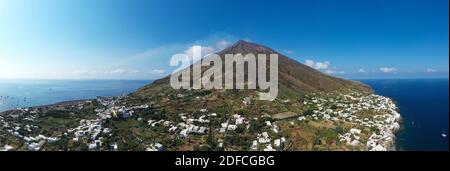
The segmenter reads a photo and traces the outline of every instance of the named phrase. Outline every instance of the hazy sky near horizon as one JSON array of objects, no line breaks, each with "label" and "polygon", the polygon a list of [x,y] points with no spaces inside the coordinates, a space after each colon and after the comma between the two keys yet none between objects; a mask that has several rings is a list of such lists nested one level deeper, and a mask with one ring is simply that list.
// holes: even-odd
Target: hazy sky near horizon
[{"label": "hazy sky near horizon", "polygon": [[177,53],[187,53],[192,45],[201,45],[206,53],[220,50],[241,39],[269,46],[286,55],[328,74],[346,78],[403,78],[426,77],[448,77],[449,73],[449,0],[372,0],[368,1],[354,0],[260,1],[262,2],[235,0],[196,0],[190,1],[176,0],[37,0],[0,0],[0,79],[155,79],[169,74],[175,67],[168,66],[171,56]]}]

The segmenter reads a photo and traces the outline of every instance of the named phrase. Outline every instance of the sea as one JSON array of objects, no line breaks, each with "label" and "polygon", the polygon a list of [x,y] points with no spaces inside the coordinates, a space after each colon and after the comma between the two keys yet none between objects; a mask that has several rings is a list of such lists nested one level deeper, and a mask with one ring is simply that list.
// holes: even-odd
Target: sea
[{"label": "sea", "polygon": [[448,136],[449,130],[449,79],[372,79],[370,80],[358,80],[369,85],[374,89],[375,93],[381,95],[389,97],[395,101],[403,120],[400,131],[397,133],[396,146],[397,150],[402,151],[449,151],[449,140]]},{"label": "sea", "polygon": [[88,99],[93,99],[99,96],[116,96],[128,94],[143,86],[152,82],[151,80],[0,80],[0,112],[2,111],[24,107],[26,107],[53,104],[58,102],[65,101]]},{"label": "sea", "polygon": [[[404,151],[448,151],[449,143],[448,135],[449,129],[449,79],[368,79],[366,80],[357,80],[369,85],[374,89],[375,93],[392,98],[396,102],[403,119],[402,127],[398,133],[396,146],[397,150]],[[115,96],[128,94],[147,84],[151,83],[151,80],[0,80],[0,112],[21,107],[25,107],[51,104],[63,101],[86,99],[91,99],[101,96]]]}]

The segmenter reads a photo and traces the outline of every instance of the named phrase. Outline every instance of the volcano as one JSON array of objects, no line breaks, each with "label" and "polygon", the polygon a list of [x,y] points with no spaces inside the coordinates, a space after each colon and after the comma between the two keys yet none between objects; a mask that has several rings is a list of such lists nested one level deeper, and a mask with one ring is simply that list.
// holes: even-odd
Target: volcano
[{"label": "volcano", "polygon": [[[0,145],[15,150],[131,150],[169,150],[173,151],[204,150],[232,151],[239,150],[262,150],[266,151],[281,150],[392,150],[395,146],[395,133],[399,128],[400,115],[394,102],[389,98],[373,94],[371,88],[361,83],[334,77],[323,73],[298,62],[265,46],[243,41],[238,42],[216,54],[223,60],[229,54],[278,54],[278,94],[274,100],[256,100],[260,89],[173,89],[170,83],[170,75],[155,81],[128,95],[67,102],[8,111],[0,113],[0,124],[6,125],[0,131]],[[22,129],[15,125],[27,125]],[[218,78],[223,75],[213,75]],[[184,69],[191,69],[192,65]]]},{"label": "volcano", "polygon": [[[281,95],[292,94],[297,94],[297,95],[314,92],[349,92],[353,91],[364,92],[372,92],[371,88],[359,82],[339,78],[328,75],[301,63],[278,52],[266,46],[241,40],[239,40],[231,46],[217,53],[223,60],[226,54],[240,54],[245,55],[250,53],[255,54],[278,54],[278,72],[280,92]],[[167,88],[170,81],[170,75],[161,79],[157,80],[152,84],[143,87],[133,94],[135,95],[144,97],[156,91],[153,90],[159,90],[163,87]],[[192,68],[192,64],[191,66],[186,69]]]}]

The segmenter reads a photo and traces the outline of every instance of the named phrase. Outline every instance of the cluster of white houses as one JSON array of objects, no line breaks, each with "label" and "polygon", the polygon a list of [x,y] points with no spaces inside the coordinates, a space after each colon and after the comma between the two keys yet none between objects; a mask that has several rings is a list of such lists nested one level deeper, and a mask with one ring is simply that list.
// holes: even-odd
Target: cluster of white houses
[{"label": "cluster of white houses", "polygon": [[[34,125],[30,124],[22,124],[13,122],[9,123],[0,115],[0,124],[2,125],[2,129],[19,139],[23,140],[25,145],[26,145],[28,150],[32,151],[36,151],[40,150],[41,146],[46,143],[54,143],[60,139],[61,135],[54,137],[49,137],[39,134],[33,137],[33,129],[37,129],[38,127]],[[38,117],[36,109],[24,108],[19,108],[20,114],[11,114],[8,116],[11,118],[18,118],[22,113],[27,113],[27,115],[22,115],[24,120],[32,122]],[[4,147],[0,148],[1,151],[6,151],[14,149],[14,147],[6,144]]]},{"label": "cluster of white houses", "polygon": [[[312,105],[317,108],[311,115],[301,116],[297,119],[301,121],[308,119],[317,120],[321,119],[335,121],[343,120],[344,121],[353,123],[363,128],[370,128],[378,130],[377,132],[373,132],[368,139],[367,142],[361,142],[360,137],[361,130],[354,128],[350,130],[350,132],[339,135],[340,141],[352,146],[365,145],[368,150],[381,151],[390,150],[394,149],[395,141],[395,134],[400,127],[399,121],[401,120],[401,116],[397,111],[397,107],[391,99],[383,96],[371,94],[372,95],[363,95],[363,94],[354,92],[354,93],[344,95],[340,95],[335,98],[331,98],[328,94],[327,98],[322,98],[315,96],[308,100],[303,101],[305,105]],[[331,104],[335,105],[334,110],[326,104]],[[365,115],[361,115],[362,113],[371,111],[371,114]]]},{"label": "cluster of white houses", "polygon": [[282,137],[274,139],[274,137],[279,133],[278,126],[274,123],[269,122],[271,121],[266,121],[265,123],[267,128],[271,130],[273,136],[272,136],[267,132],[258,133],[256,136],[256,140],[253,140],[253,141],[250,148],[252,150],[259,150],[262,148],[264,152],[265,151],[274,151],[278,149],[281,149],[285,142],[286,142],[286,138]]},{"label": "cluster of white houses", "polygon": [[161,126],[167,128],[169,132],[174,133],[178,133],[180,137],[184,138],[188,138],[190,134],[206,134],[208,129],[208,128],[204,126],[200,126],[200,124],[205,124],[210,122],[210,120],[206,118],[210,117],[214,117],[218,115],[214,113],[206,115],[207,111],[206,109],[201,109],[200,112],[204,114],[197,118],[195,118],[190,115],[186,113],[182,113],[178,114],[182,121],[183,122],[175,123],[172,121],[164,120],[162,119],[157,121],[151,119],[147,121],[147,122],[150,127]]},{"label": "cluster of white houses", "polygon": [[250,121],[248,120],[244,117],[238,114],[234,114],[233,116],[232,114],[232,118],[225,122],[221,123],[221,128],[219,128],[219,132],[221,133],[225,133],[227,131],[235,131],[239,125],[241,125],[245,124],[246,129],[248,129],[250,126]]},{"label": "cluster of white houses", "polygon": [[[351,146],[363,146],[368,150],[374,150],[379,151],[388,150],[392,150],[395,144],[395,133],[399,128],[400,115],[394,102],[389,98],[377,95],[365,95],[358,93],[350,93],[352,94],[334,96],[330,95],[323,96],[318,96],[314,95],[304,100],[304,106],[313,106],[315,110],[313,110],[311,114],[298,117],[298,121],[313,120],[327,120],[336,122],[341,121],[350,122],[357,126],[344,133],[339,134],[338,138],[341,142]],[[38,128],[30,124],[24,125],[17,123],[9,123],[0,115],[0,126],[9,133],[19,138],[24,140],[28,150],[40,150],[43,144],[57,142],[63,136],[73,136],[72,140],[75,141],[87,140],[87,145],[90,150],[95,150],[104,146],[103,139],[112,135],[111,129],[104,127],[107,120],[111,118],[128,118],[134,115],[134,109],[146,109],[150,106],[146,104],[132,107],[126,107],[123,103],[124,96],[114,98],[98,98],[97,100],[102,106],[102,108],[95,109],[96,115],[96,119],[82,119],[77,127],[68,129],[64,134],[54,137],[48,137],[43,135],[31,136],[32,130]],[[200,115],[193,115],[185,113],[178,114],[182,121],[178,123],[168,120],[147,120],[149,127],[163,127],[173,134],[176,134],[183,138],[187,138],[192,134],[202,135],[208,133],[210,120],[217,117],[217,113],[208,113],[208,109],[199,109]],[[282,149],[287,140],[279,134],[281,130],[276,124],[266,120],[264,129],[257,133],[249,148],[252,150],[259,150],[270,151]],[[216,131],[225,135],[227,131],[235,131],[239,126],[249,129],[251,122],[269,116],[264,115],[259,118],[248,119],[238,114],[234,114],[226,121],[220,124]],[[36,110],[28,109],[19,109],[28,114],[23,119],[29,121],[34,121],[38,116]],[[151,151],[159,151],[164,150],[164,145],[159,143],[153,143],[148,146],[146,150]],[[372,131],[368,138],[361,138],[365,127],[378,130]],[[0,148],[1,151],[14,149],[15,148],[7,144]],[[247,97],[241,102],[245,105],[251,104],[251,98]],[[113,143],[108,149],[117,150],[118,148],[117,143]],[[374,112],[367,115],[360,115],[366,111]],[[30,135],[23,135],[18,132],[29,132]],[[78,108],[82,109],[84,103],[79,103]],[[219,146],[223,146],[222,140],[219,140]],[[19,116],[11,115],[7,117],[17,117]]]},{"label": "cluster of white houses", "polygon": [[[122,101],[126,97],[123,96],[115,98],[106,98],[102,97],[97,99],[100,104],[106,108],[101,108],[95,109],[97,117],[96,119],[86,120],[80,120],[79,126],[67,130],[65,134],[67,135],[73,133],[74,136],[73,141],[78,141],[82,138],[87,138],[88,142],[90,142],[88,145],[89,150],[94,150],[99,148],[103,146],[103,138],[112,136],[111,129],[104,127],[107,120],[111,118],[128,118],[134,115],[133,114],[135,109],[145,109],[150,107],[146,104],[138,106],[129,107],[123,106]],[[109,149],[114,150],[118,150],[118,146],[117,143],[113,143]]]},{"label": "cluster of white houses", "polygon": [[[201,125],[205,125],[209,123],[211,119],[215,119],[218,115],[215,113],[208,113],[208,109],[201,109],[198,111],[202,114],[198,117],[193,117],[193,114],[184,113],[177,114],[183,122],[176,123],[172,121],[166,120],[155,120],[151,119],[146,122],[151,127],[161,126],[168,130],[169,133],[176,134],[183,138],[188,138],[191,134],[202,135],[207,134],[209,129],[208,127]],[[272,139],[268,132],[263,132],[254,136],[256,139],[253,143],[250,148],[253,150],[258,150],[273,151],[281,148],[286,141],[285,137],[281,137],[277,139]],[[236,131],[237,127],[242,125],[245,129],[249,129],[251,121],[259,119],[258,118],[248,119],[238,114],[233,114],[227,121],[220,124],[220,127],[215,130],[220,133],[225,134],[229,131]],[[270,130],[272,135],[275,135],[279,133],[279,127],[269,121],[265,121],[266,126],[265,129]],[[223,147],[223,140],[219,138],[219,147]],[[146,150],[153,151],[159,149],[159,148],[150,147]],[[263,117],[268,117],[266,116],[260,116]],[[159,147],[163,147],[162,145]]]},{"label": "cluster of white houses", "polygon": [[0,151],[8,151],[13,149],[15,148],[9,145],[5,145],[2,147],[0,147]]},{"label": "cluster of white houses", "polygon": [[149,147],[146,148],[146,151],[163,151],[165,150],[163,145],[159,143],[152,143],[154,144],[150,144]]},{"label": "cluster of white houses", "polygon": [[[117,117],[124,118],[132,117],[134,109],[139,109],[150,108],[147,104],[128,108],[122,105],[123,99],[126,97],[122,96],[121,97],[111,98],[98,98],[97,100],[104,108],[95,109],[96,115],[96,119],[83,119],[79,121],[79,125],[76,127],[67,129],[63,134],[53,137],[48,137],[44,135],[31,136],[32,130],[38,127],[28,124],[23,126],[18,123],[9,123],[4,120],[2,116],[0,116],[0,122],[4,130],[13,135],[23,140],[29,151],[38,151],[46,143],[53,143],[59,141],[62,136],[69,136],[73,135],[72,141],[81,141],[84,137],[89,143],[87,146],[89,150],[94,150],[103,146],[103,137],[112,135],[111,129],[104,127],[105,124],[108,119]],[[33,121],[38,117],[36,109],[26,108],[24,109],[18,109],[23,113],[27,113],[22,120]],[[84,104],[93,103],[89,100],[77,104],[75,107],[80,110],[84,108]],[[114,150],[118,149],[117,143],[113,143],[109,149]],[[6,144],[1,150],[9,150],[14,148]],[[16,113],[8,116],[9,117],[18,117]],[[23,135],[19,132],[29,133],[31,135]],[[157,144],[156,149],[161,149]]]}]

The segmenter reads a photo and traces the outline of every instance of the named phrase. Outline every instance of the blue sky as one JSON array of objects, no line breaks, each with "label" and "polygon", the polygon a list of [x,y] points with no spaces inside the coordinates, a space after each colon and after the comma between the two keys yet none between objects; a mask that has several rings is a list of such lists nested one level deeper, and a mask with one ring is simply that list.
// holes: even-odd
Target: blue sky
[{"label": "blue sky", "polygon": [[449,0],[376,0],[364,1],[358,0],[258,1],[226,0],[195,0],[191,1],[177,0],[154,1],[150,0],[41,0],[36,1],[24,0],[0,0],[0,79],[154,79],[169,74],[175,68],[169,66],[170,57],[177,53],[185,53],[192,45],[202,45],[206,51],[217,51],[240,39],[246,40],[266,45],[301,62],[316,68],[326,73],[345,78],[391,78],[448,77],[449,73],[449,22]]}]

